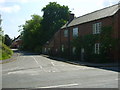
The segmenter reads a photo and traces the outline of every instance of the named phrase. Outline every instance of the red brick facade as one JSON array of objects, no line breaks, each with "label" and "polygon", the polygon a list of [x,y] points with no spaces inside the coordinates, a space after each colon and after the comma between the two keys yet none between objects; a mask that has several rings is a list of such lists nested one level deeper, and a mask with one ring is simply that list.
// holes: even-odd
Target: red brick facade
[{"label": "red brick facade", "polygon": [[21,41],[20,36],[18,36],[12,43],[11,48],[19,48],[21,46],[22,42],[22,39]]},{"label": "red brick facade", "polygon": [[[72,53],[72,46],[70,42],[73,40],[73,28],[76,28],[77,26],[78,30],[78,36],[83,36],[89,34],[93,34],[93,24],[101,22],[102,26],[102,27],[111,26],[112,26],[113,30],[114,30],[112,36],[113,38],[120,39],[120,11],[118,8],[118,11],[113,15],[102,18],[96,19],[97,20],[93,20],[86,22],[82,23],[73,25],[74,26],[67,26],[63,28],[62,28],[57,32],[56,33],[52,39],[46,46],[45,44],[43,48],[43,52],[48,52],[47,53],[49,52],[47,51],[44,51],[46,47],[47,50],[48,50],[49,47],[49,51],[54,55],[62,53],[62,48],[64,45],[64,49],[68,49],[68,52],[69,56],[71,51]],[[115,50],[114,51],[113,55],[115,60],[116,60],[120,59],[120,54],[119,56],[120,51],[119,47],[120,45],[117,45]],[[67,30],[68,30],[68,37],[65,37],[64,35],[64,31]],[[118,44],[120,44],[119,42]]]}]

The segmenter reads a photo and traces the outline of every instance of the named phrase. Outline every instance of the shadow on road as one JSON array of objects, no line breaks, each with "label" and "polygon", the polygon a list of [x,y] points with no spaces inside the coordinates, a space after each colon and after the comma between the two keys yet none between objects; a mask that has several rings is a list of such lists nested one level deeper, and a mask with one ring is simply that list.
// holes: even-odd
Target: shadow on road
[{"label": "shadow on road", "polygon": [[76,65],[80,65],[85,66],[97,68],[107,70],[118,72],[120,72],[119,64],[117,63],[103,64],[97,64],[93,63],[83,62],[76,60],[70,60],[62,58],[54,57],[50,57],[52,56],[45,55],[38,53],[34,53],[26,51],[24,51],[14,50],[14,52],[20,53],[21,56],[24,55],[30,56],[33,55],[31,56],[36,55],[40,55],[47,58],[57,61],[61,61],[67,63]]},{"label": "shadow on road", "polygon": [[29,56],[34,55],[40,55],[40,53],[36,53],[25,51],[17,51],[21,54],[19,55],[25,55]]},{"label": "shadow on road", "polygon": [[118,72],[120,72],[120,69],[118,63],[113,63],[111,64],[112,63],[108,64],[104,63],[106,64],[98,64],[85,62],[81,62],[77,60],[71,60],[60,58],[47,56],[49,57],[46,57],[53,60],[65,62],[70,64],[79,65],[91,67],[102,69],[113,71]]}]

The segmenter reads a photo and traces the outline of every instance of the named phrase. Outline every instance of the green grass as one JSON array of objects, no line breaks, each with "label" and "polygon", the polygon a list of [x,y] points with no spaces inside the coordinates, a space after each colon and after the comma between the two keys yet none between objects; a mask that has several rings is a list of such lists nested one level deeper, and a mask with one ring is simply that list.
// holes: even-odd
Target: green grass
[{"label": "green grass", "polygon": [[10,58],[12,56],[13,52],[11,49],[4,44],[0,44],[0,54],[3,54],[1,55],[0,56],[0,60],[4,60]]}]

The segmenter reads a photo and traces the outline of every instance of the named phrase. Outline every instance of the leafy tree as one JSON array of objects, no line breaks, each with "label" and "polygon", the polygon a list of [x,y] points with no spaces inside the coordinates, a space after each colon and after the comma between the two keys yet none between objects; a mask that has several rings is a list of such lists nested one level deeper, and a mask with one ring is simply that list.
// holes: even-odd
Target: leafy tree
[{"label": "leafy tree", "polygon": [[45,6],[42,10],[44,14],[43,15],[42,25],[44,30],[44,33],[45,37],[44,38],[46,43],[46,40],[48,40],[53,36],[55,32],[61,28],[68,20],[70,12],[68,6],[63,6],[65,5],[62,6],[58,4],[55,2],[50,2],[49,4]]},{"label": "leafy tree", "polygon": [[[69,15],[70,12],[68,7],[63,5],[63,6],[60,5],[55,2],[51,2],[42,9],[43,13],[43,18],[38,15],[32,15],[32,19],[27,21],[26,21],[25,25],[21,26],[23,27],[23,31],[21,33],[23,43],[22,48],[23,46],[23,49],[34,51],[41,52],[42,48],[43,45],[53,36],[56,31],[60,29],[60,27],[64,25],[67,22]],[[21,31],[20,29],[19,31]]]},{"label": "leafy tree", "polygon": [[12,44],[12,40],[9,36],[9,35],[6,34],[4,37],[5,39],[4,44],[7,44],[5,45],[10,46]]},{"label": "leafy tree", "polygon": [[3,31],[1,25],[1,20],[2,22],[1,18],[1,14],[0,17],[0,60],[2,60],[10,58],[12,56],[13,52],[11,49],[4,44],[4,40]]},{"label": "leafy tree", "polygon": [[0,43],[4,43],[5,40],[3,35],[3,31],[1,27],[0,28]]},{"label": "leafy tree", "polygon": [[26,22],[24,26],[23,24],[23,31],[21,33],[23,44],[23,49],[30,50],[30,51],[34,51],[37,46],[39,45],[40,47],[41,43],[42,37],[41,39],[42,33],[41,24],[40,24],[42,19],[43,18],[38,15],[32,15],[32,19],[27,21]]}]

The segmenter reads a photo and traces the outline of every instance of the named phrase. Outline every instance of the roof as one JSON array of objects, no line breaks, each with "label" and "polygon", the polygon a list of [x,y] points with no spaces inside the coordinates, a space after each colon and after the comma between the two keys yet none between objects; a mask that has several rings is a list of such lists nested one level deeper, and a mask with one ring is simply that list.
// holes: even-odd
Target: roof
[{"label": "roof", "polygon": [[98,10],[91,13],[86,14],[82,16],[75,18],[68,24],[69,23],[65,24],[62,28],[61,26],[61,29],[68,27],[69,27],[80,24],[92,21],[107,17],[112,16],[119,10],[119,4],[117,4],[115,5],[101,9],[102,10]]},{"label": "roof", "polygon": [[21,40],[20,34],[18,37],[13,40],[13,42],[15,42]]}]

